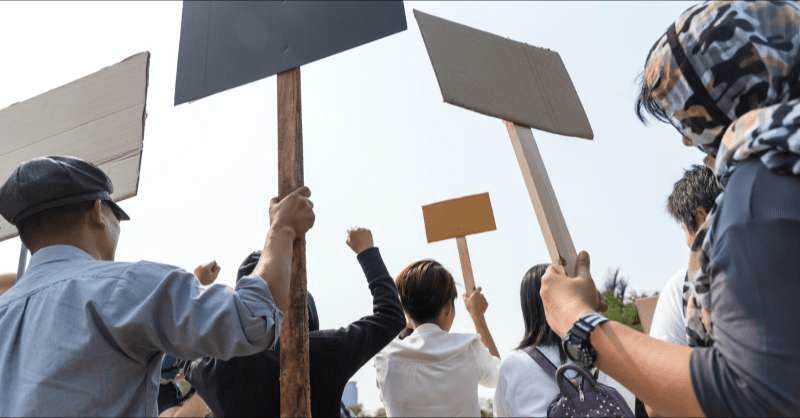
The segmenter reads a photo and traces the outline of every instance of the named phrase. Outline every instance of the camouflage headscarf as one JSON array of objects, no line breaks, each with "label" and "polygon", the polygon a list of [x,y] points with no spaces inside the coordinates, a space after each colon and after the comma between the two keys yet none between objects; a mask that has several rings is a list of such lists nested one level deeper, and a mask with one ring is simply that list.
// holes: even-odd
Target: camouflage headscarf
[{"label": "camouflage headscarf", "polygon": [[[800,175],[800,4],[793,2],[704,2],[688,8],[653,45],[646,62],[641,96],[637,111],[640,116],[643,108],[658,119],[671,124],[683,135],[685,144],[696,146],[716,159],[716,173],[724,183],[739,162],[757,156],[767,168],[778,173]],[[710,280],[706,272],[713,233],[709,228],[717,211],[713,209],[696,235],[689,277],[693,284],[687,312],[689,338],[696,345],[709,345],[713,338],[709,301]]]}]

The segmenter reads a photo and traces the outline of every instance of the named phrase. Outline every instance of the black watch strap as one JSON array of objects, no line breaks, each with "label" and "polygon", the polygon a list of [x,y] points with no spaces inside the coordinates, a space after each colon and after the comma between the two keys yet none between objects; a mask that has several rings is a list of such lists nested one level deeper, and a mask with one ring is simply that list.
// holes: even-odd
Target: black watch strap
[{"label": "black watch strap", "polygon": [[564,349],[568,356],[574,361],[583,367],[588,369],[593,366],[597,356],[597,353],[591,345],[589,337],[593,329],[604,322],[608,321],[608,318],[596,312],[591,312],[581,316],[575,323],[563,340]]}]

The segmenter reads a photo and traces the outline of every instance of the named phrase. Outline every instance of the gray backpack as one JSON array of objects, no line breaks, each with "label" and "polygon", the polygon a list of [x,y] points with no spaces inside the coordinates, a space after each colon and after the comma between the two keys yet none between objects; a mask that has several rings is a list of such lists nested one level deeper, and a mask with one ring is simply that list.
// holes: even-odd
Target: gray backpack
[{"label": "gray backpack", "polygon": [[[616,389],[598,382],[596,377],[578,365],[565,364],[557,368],[537,347],[529,346],[524,350],[545,372],[553,376],[561,392],[550,404],[547,411],[547,417],[634,417],[634,414],[621,395]],[[565,373],[570,370],[575,373],[575,377],[571,379],[566,377]]]}]

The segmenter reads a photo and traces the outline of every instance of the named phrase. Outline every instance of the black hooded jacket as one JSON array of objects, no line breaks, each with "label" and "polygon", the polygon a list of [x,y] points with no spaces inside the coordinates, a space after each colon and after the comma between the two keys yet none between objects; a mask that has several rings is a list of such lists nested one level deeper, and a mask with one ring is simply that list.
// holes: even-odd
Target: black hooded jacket
[{"label": "black hooded jacket", "polygon": [[[344,388],[349,379],[405,327],[405,319],[397,289],[383,262],[378,249],[373,247],[362,252],[358,257],[373,297],[373,313],[339,329],[319,330],[311,330],[309,337],[310,378],[311,394],[311,414],[316,417],[330,417],[339,416],[340,402]],[[279,354],[277,350],[236,358],[225,361],[212,358],[205,358],[191,362],[185,369],[187,379],[205,401],[215,416],[280,416]],[[309,318],[316,318],[315,311]]]}]

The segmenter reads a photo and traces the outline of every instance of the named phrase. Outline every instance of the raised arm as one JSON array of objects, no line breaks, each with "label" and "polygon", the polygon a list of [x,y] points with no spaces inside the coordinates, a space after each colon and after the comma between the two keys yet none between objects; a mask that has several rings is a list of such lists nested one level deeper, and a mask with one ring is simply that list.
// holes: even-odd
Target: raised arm
[{"label": "raised arm", "polygon": [[313,340],[330,340],[338,342],[337,346],[343,354],[339,365],[342,376],[351,376],[393,339],[405,326],[405,318],[399,298],[398,291],[383,262],[378,248],[374,247],[371,231],[365,228],[354,228],[348,231],[347,244],[357,255],[373,298],[373,313],[337,330],[317,331]]},{"label": "raised arm", "polygon": [[[615,321],[608,321],[594,328],[589,337],[591,344],[597,352],[596,366],[631,390],[636,396],[661,414],[668,416],[704,416],[703,411],[693,390],[690,368],[691,348],[657,340]],[[602,303],[589,271],[589,254],[581,251],[577,261],[577,277],[567,277],[562,266],[550,265],[542,280],[541,294],[548,324],[559,336],[564,336],[578,319],[585,313],[598,310]]]},{"label": "raised arm", "polygon": [[473,292],[464,295],[464,300],[467,311],[469,312],[477,332],[480,336],[483,343],[492,355],[499,358],[499,353],[485,319],[484,315],[489,306],[487,301],[481,292],[481,288],[477,287]]},{"label": "raised arm", "polygon": [[291,278],[292,246],[295,238],[303,235],[310,229],[314,222],[313,205],[309,199],[311,191],[305,186],[299,188],[280,200],[273,198],[270,207],[270,224],[263,250],[253,273],[261,277],[266,281],[279,308],[284,312],[288,308],[289,294],[289,282]]}]

